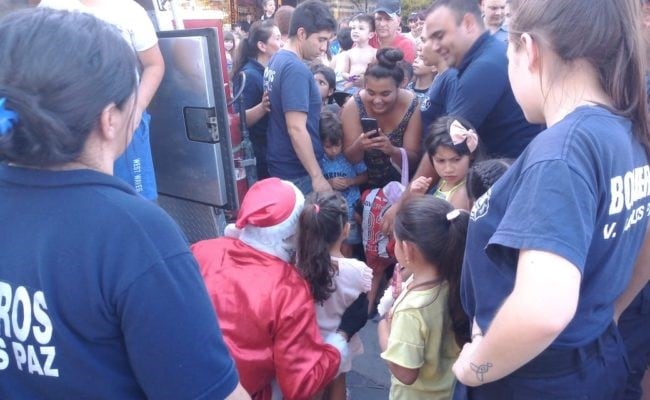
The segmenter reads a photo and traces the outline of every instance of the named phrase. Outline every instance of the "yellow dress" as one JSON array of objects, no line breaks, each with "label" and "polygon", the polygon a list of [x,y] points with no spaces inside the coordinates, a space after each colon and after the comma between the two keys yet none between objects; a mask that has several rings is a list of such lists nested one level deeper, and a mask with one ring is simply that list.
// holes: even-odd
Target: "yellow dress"
[{"label": "yellow dress", "polygon": [[404,290],[396,300],[393,309],[393,316],[387,348],[380,356],[384,359],[406,368],[419,368],[418,379],[411,385],[404,385],[392,375],[391,380],[390,399],[399,400],[403,399],[412,400],[422,399],[431,400],[449,400],[456,380],[451,369],[460,351],[453,334],[451,317],[448,310],[448,285],[446,281],[426,290]]}]

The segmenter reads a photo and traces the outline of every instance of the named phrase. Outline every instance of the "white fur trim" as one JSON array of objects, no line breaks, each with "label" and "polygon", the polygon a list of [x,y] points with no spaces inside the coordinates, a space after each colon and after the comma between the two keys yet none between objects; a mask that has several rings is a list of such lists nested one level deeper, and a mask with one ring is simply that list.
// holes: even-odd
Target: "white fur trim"
[{"label": "white fur trim", "polygon": [[304,205],[304,196],[300,190],[290,182],[284,181],[282,182],[291,186],[295,192],[296,196],[294,208],[290,216],[278,225],[267,227],[257,227],[250,225],[243,227],[239,235],[239,239],[250,246],[258,250],[275,256],[289,263],[295,250],[295,244],[292,238],[295,234],[297,229],[298,219]]}]

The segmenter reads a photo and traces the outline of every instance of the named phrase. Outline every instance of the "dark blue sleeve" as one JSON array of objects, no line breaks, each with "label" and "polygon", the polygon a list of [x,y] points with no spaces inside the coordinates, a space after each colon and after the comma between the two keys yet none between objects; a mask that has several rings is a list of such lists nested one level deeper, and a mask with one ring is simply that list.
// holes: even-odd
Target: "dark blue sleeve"
[{"label": "dark blue sleeve", "polygon": [[[249,69],[245,70],[246,75],[246,82],[242,93],[244,106],[246,110],[247,110],[255,106],[261,102],[263,94],[263,77],[254,71]],[[239,112],[239,102],[235,102],[235,110]],[[239,83],[235,87],[235,94],[239,89]],[[241,80],[237,79],[238,83]]]},{"label": "dark blue sleeve", "polygon": [[460,116],[466,119],[477,129],[482,125],[486,118],[500,100],[508,83],[507,71],[502,66],[495,62],[488,61],[472,63],[459,77],[456,86],[455,95],[451,96],[451,101],[448,106],[448,115]]},{"label": "dark blue sleeve", "polygon": [[289,67],[284,69],[279,83],[280,87],[280,96],[282,103],[282,108],[285,113],[288,111],[298,111],[308,113],[310,104],[310,87],[314,78],[310,71],[302,65],[291,64]]},{"label": "dark blue sleeve", "polygon": [[577,266],[582,274],[595,228],[596,220],[597,196],[592,189],[595,185],[588,182],[563,160],[541,161],[526,169],[518,178],[510,194],[505,214],[488,244],[487,253],[493,258],[499,251],[498,245],[516,249],[527,249],[545,251],[561,256]]},{"label": "dark blue sleeve", "polygon": [[457,72],[453,69],[448,69],[437,79],[434,82],[428,92],[428,101],[422,103],[421,107],[422,125],[425,134],[421,135],[424,141],[428,126],[438,118],[447,114],[448,104],[454,99],[457,82]]},{"label": "dark blue sleeve", "polygon": [[131,285],[121,297],[117,308],[121,321],[125,345],[133,371],[147,398],[164,399],[199,398],[224,398],[236,388],[239,380],[235,366],[224,343],[217,319],[193,256],[188,252],[167,259],[151,267]]}]

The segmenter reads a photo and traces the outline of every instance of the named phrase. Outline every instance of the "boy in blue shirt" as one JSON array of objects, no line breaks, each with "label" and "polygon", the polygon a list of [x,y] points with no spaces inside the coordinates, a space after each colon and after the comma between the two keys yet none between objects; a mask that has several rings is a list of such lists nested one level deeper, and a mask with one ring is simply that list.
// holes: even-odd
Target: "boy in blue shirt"
[{"label": "boy in blue shirt", "polygon": [[325,178],[334,190],[341,192],[347,203],[348,209],[348,220],[350,224],[350,229],[348,237],[341,246],[341,251],[345,257],[353,257],[352,247],[361,244],[361,233],[360,228],[354,217],[354,208],[360,197],[359,185],[366,183],[368,179],[367,168],[363,161],[353,166],[342,154],[342,144],[343,132],[341,120],[333,113],[325,111],[320,116],[320,137],[325,154],[320,161]]}]

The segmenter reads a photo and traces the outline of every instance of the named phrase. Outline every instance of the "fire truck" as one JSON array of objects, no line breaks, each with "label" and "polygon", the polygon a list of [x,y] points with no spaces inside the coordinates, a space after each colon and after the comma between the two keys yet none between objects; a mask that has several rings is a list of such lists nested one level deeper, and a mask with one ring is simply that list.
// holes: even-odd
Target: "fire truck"
[{"label": "fire truck", "polygon": [[[237,94],[233,95],[225,64],[225,56],[221,39],[223,18],[215,18],[213,10],[202,14],[172,13],[172,7],[177,1],[165,5],[161,0],[137,1],[148,11],[158,28],[159,45],[166,65],[164,78],[148,110],[152,116],[150,137],[159,194],[158,202],[179,224],[191,242],[221,235],[226,224],[235,217],[242,196],[255,179],[255,163],[245,124],[233,108],[233,101],[237,101]],[[199,29],[175,29],[189,27]]]}]

